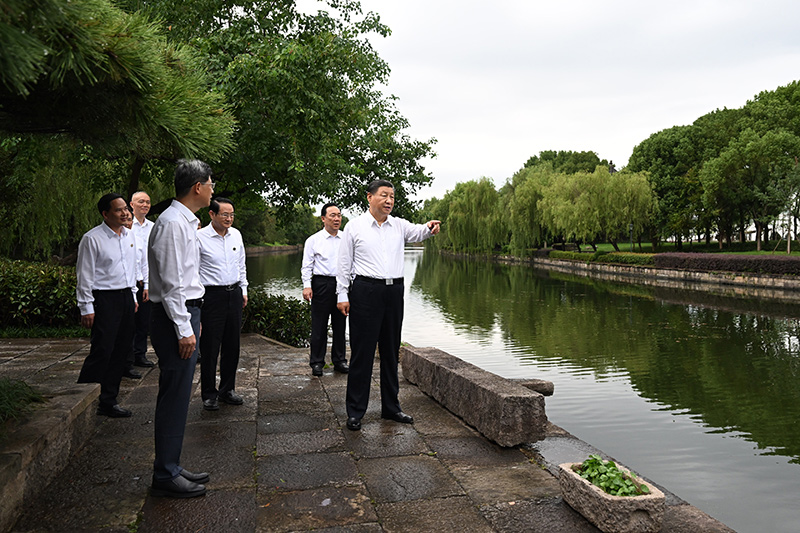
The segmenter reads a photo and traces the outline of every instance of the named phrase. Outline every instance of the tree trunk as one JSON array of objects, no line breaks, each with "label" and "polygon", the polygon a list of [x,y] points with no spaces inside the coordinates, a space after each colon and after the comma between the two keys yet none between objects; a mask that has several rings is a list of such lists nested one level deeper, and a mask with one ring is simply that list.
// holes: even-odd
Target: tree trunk
[{"label": "tree trunk", "polygon": [[683,251],[682,235],[677,235],[676,238],[676,250],[679,252]]},{"label": "tree trunk", "polygon": [[610,240],[610,242],[616,252],[620,252],[620,250],[616,241],[617,240]]},{"label": "tree trunk", "polygon": [[136,156],[132,164],[131,173],[128,186],[128,193],[127,197],[126,202],[129,202],[135,192],[139,191],[139,183],[140,179],[141,171],[145,162],[145,160],[137,156]]},{"label": "tree trunk", "polygon": [[757,251],[762,251],[762,233],[765,229],[768,233],[768,224],[766,228],[760,223],[756,221],[755,223],[756,241],[756,247]]}]

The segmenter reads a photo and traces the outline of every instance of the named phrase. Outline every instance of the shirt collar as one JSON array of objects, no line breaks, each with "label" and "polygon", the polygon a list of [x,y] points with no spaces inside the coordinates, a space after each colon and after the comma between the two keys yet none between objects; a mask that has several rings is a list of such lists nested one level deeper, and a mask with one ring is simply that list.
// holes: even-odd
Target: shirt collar
[{"label": "shirt collar", "polygon": [[187,221],[193,223],[196,227],[199,221],[195,214],[190,211],[188,207],[187,207],[176,199],[173,199],[171,205],[171,206],[176,208],[184,217]]}]

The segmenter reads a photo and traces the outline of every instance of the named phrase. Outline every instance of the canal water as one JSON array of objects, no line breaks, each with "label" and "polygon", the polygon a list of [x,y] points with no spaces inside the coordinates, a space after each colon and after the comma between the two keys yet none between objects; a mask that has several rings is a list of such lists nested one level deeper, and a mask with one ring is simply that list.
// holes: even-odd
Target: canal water
[{"label": "canal water", "polygon": [[[555,393],[545,401],[548,419],[605,452],[738,531],[800,532],[800,306],[756,300],[719,297],[704,293],[601,282],[519,266],[444,257],[433,252],[410,248],[405,254],[406,295],[403,340],[415,346],[435,346],[491,372],[510,378],[539,378],[555,382]],[[261,285],[269,292],[301,298],[300,253],[247,258],[250,285]]]}]

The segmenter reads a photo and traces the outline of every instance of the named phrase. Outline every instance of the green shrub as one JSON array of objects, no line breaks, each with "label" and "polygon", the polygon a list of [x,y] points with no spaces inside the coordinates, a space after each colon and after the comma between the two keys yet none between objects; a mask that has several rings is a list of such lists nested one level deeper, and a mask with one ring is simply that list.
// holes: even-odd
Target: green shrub
[{"label": "green shrub", "polygon": [[659,268],[669,268],[685,270],[715,271],[748,272],[777,275],[800,275],[800,258],[786,255],[744,255],[709,253],[663,253],[656,256],[655,265]]},{"label": "green shrub", "polygon": [[595,259],[597,262],[606,263],[618,263],[632,265],[639,265],[646,266],[655,264],[654,258],[654,254],[646,253],[616,252],[609,252],[598,255]]},{"label": "green shrub", "polygon": [[4,327],[21,327],[26,328],[38,326],[51,327],[75,326],[79,321],[79,313],[75,298],[76,276],[74,267],[67,267],[38,263],[0,259],[0,292],[3,296],[0,300],[0,323]]},{"label": "green shrub", "polygon": [[649,487],[639,482],[635,473],[622,470],[612,461],[604,461],[599,455],[593,454],[575,470],[583,478],[602,489],[606,493],[617,496],[635,496],[650,493]]},{"label": "green shrub", "polygon": [[249,291],[249,300],[244,312],[243,323],[243,331],[257,333],[290,345],[300,347],[308,346],[311,333],[311,319],[310,304],[304,301],[277,295],[272,295],[255,288]]}]

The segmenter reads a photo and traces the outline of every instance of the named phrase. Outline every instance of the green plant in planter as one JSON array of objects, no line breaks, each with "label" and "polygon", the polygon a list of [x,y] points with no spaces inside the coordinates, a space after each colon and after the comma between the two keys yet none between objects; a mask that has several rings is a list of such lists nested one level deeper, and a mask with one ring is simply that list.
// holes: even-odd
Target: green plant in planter
[{"label": "green plant in planter", "polygon": [[613,461],[604,461],[599,455],[593,454],[579,466],[575,470],[580,476],[595,485],[601,488],[604,492],[616,496],[636,496],[650,493],[648,487],[643,484],[637,482],[635,473],[631,472],[629,473],[619,469]]}]

